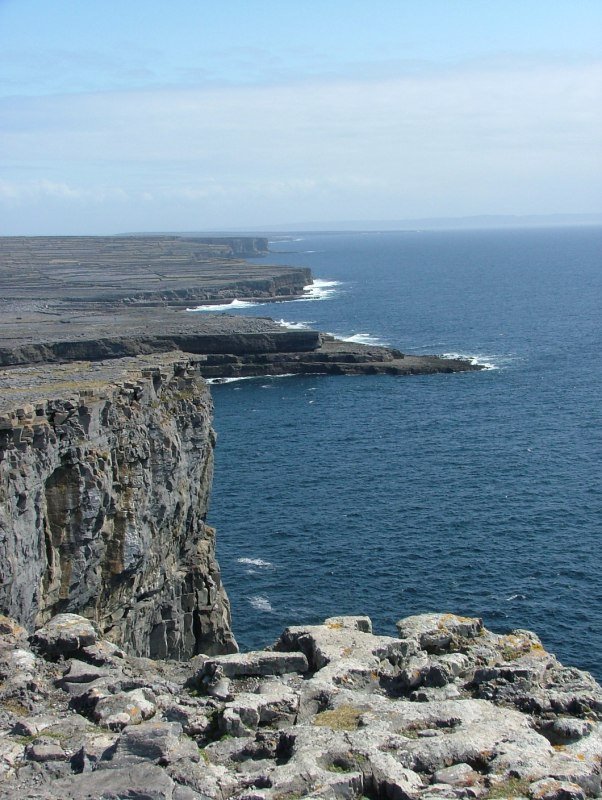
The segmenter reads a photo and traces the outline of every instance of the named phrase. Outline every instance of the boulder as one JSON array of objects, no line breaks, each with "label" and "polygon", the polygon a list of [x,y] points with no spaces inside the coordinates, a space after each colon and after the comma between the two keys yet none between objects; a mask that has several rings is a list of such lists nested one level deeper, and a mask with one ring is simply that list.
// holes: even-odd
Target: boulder
[{"label": "boulder", "polygon": [[448,613],[443,614],[425,614],[409,617],[397,622],[397,627],[400,638],[416,640],[421,648],[429,653],[442,653],[448,651],[452,643],[465,639],[473,639],[479,635],[483,629],[482,619],[462,617]]},{"label": "boulder", "polygon": [[93,710],[93,718],[100,726],[114,730],[119,730],[128,725],[137,725],[146,720],[150,719],[156,713],[156,706],[152,699],[152,693],[147,690],[137,689],[127,692],[120,692],[99,698]]},{"label": "boulder", "polygon": [[31,644],[46,657],[55,658],[62,657],[69,658],[83,649],[96,643],[99,637],[95,627],[89,620],[78,615],[65,613],[57,615],[42,627],[35,631],[31,639]]}]

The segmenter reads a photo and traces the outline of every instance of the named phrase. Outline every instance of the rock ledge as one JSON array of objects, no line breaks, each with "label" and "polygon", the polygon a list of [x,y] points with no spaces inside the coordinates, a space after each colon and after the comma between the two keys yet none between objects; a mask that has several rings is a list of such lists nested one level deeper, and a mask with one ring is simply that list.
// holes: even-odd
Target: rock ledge
[{"label": "rock ledge", "polygon": [[428,614],[401,620],[398,637],[374,635],[367,617],[336,617],[320,625],[289,627],[267,651],[224,656],[199,656],[188,662],[153,661],[129,656],[94,632],[87,619],[58,617],[28,640],[26,632],[9,618],[0,618],[0,798],[100,798],[286,800],[303,797],[438,800],[523,797],[532,800],[579,800],[600,796],[602,752],[602,689],[589,674],[562,666],[530,631],[499,635],[484,629],[481,621],[448,614]]}]

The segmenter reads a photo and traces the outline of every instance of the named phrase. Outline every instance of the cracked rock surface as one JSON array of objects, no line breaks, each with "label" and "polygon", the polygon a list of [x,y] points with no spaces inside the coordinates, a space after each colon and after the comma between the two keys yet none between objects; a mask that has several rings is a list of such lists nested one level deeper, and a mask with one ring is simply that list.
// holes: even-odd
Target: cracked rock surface
[{"label": "cracked rock surface", "polygon": [[529,800],[579,800],[600,796],[602,753],[602,689],[588,673],[562,666],[533,633],[519,630],[502,636],[483,629],[481,621],[448,614],[427,614],[400,620],[397,637],[374,635],[368,617],[332,617],[321,625],[289,627],[269,650],[217,656],[199,655],[187,662],[158,661],[127,655],[117,646],[102,639],[88,620],[61,614],[33,636],[7,617],[0,620],[0,798],[106,798],[288,800],[301,797],[421,799],[525,797]]}]

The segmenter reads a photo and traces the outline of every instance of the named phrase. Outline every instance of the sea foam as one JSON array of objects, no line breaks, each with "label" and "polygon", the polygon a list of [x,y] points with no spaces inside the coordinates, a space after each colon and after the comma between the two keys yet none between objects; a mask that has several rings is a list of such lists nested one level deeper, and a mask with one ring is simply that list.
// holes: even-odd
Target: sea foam
[{"label": "sea foam", "polygon": [[358,333],[347,337],[343,337],[342,341],[369,345],[382,346],[387,346],[388,342],[368,333]]},{"label": "sea foam", "polygon": [[315,323],[311,321],[306,321],[290,322],[283,319],[276,321],[281,325],[291,330],[309,330]]},{"label": "sea foam", "polygon": [[269,612],[273,612],[273,608],[269,600],[264,596],[259,595],[255,595],[248,598],[249,604],[255,609],[259,611]]},{"label": "sea foam", "polygon": [[233,383],[246,380],[251,380],[256,378],[258,376],[239,376],[237,377],[225,377],[205,378],[205,382],[210,385],[219,385]]},{"label": "sea foam", "polygon": [[270,379],[271,380],[292,377],[296,374],[294,373],[282,373],[284,374],[240,376],[232,377],[223,377],[205,378],[205,382],[210,385],[222,385],[250,380]]},{"label": "sea foam", "polygon": [[279,305],[292,302],[305,302],[317,300],[324,300],[330,298],[336,291],[336,287],[340,286],[342,282],[317,279],[311,284],[303,287],[303,296],[292,300],[275,300],[262,302],[254,302],[236,299],[226,303],[214,304],[205,304],[194,307],[187,308],[186,311],[193,312],[220,312],[251,308],[265,305],[268,302],[272,305]]},{"label": "sea foam", "polygon": [[453,352],[441,353],[441,358],[454,359],[459,359],[470,362],[471,364],[480,366],[485,370],[496,370],[501,368],[500,364],[493,361],[491,356],[489,356],[478,354],[477,355],[471,354]]},{"label": "sea foam", "polygon": [[273,564],[271,562],[264,560],[260,558],[254,558],[242,557],[237,559],[237,563],[255,566],[268,568],[269,567],[273,567]]},{"label": "sea foam", "polygon": [[227,303],[219,304],[211,304],[201,305],[191,308],[187,308],[186,311],[196,312],[201,311],[222,311],[236,309],[256,307],[261,304],[242,300],[235,299]]},{"label": "sea foam", "polygon": [[336,287],[341,285],[341,281],[332,281],[320,279],[314,279],[313,283],[304,287],[303,290],[305,296],[297,299],[295,302],[305,302],[313,300],[324,300],[333,296],[337,291]]}]

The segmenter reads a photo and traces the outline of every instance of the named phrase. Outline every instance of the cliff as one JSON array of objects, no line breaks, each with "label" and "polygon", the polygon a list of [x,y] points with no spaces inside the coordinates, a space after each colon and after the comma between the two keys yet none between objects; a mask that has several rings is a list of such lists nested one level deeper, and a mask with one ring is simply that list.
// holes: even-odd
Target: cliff
[{"label": "cliff", "polygon": [[[233,296],[240,288],[269,297],[292,296],[307,272],[247,276],[237,261],[237,242],[204,242],[197,238],[155,237],[145,245],[136,237],[101,239],[4,242],[12,254],[0,271],[7,292],[0,324],[2,365],[14,365],[0,373],[0,608],[7,616],[0,616],[0,798],[126,798],[142,800],[293,800],[299,797],[399,800],[524,797],[534,800],[583,800],[600,795],[602,762],[602,691],[590,675],[561,665],[529,631],[500,635],[485,631],[480,620],[439,613],[399,621],[397,637],[374,635],[367,617],[342,617],[286,630],[271,649],[239,655],[231,632],[229,608],[214,554],[214,532],[206,524],[214,445],[210,396],[202,378],[291,372],[412,374],[476,369],[469,363],[338,342],[315,331],[287,331],[271,321],[219,316],[204,320],[153,305],[188,298]],[[138,287],[147,254],[154,258],[146,287]]]},{"label": "cliff", "polygon": [[[188,658],[197,653],[228,652],[236,648],[230,629],[229,607],[214,556],[213,531],[205,524],[212,474],[214,436],[211,429],[211,398],[202,377],[299,372],[342,374],[452,369],[440,358],[435,365],[383,348],[371,348],[321,340],[315,331],[289,331],[266,321],[248,321],[256,330],[224,332],[228,321],[217,319],[218,333],[172,336],[171,349],[183,343],[194,351],[202,341],[213,354],[189,356],[177,351],[133,358],[123,357],[158,342],[157,349],[166,350],[168,335],[58,342],[21,348],[30,361],[45,360],[40,366],[17,367],[0,372],[0,609],[31,631],[59,612],[77,612],[94,621],[103,634],[135,654],[159,658]],[[60,356],[64,359],[86,356],[98,360],[47,363]]]},{"label": "cliff", "polygon": [[195,240],[211,246],[218,246],[228,248],[229,255],[233,257],[241,257],[245,258],[263,255],[268,252],[268,241],[267,237],[235,236],[201,236],[192,238]]},{"label": "cliff", "polygon": [[84,304],[141,305],[171,303],[189,304],[238,297],[272,298],[298,296],[311,281],[311,270],[246,261],[241,257],[263,255],[267,249],[267,240],[242,238],[206,239],[201,237],[163,236],[85,237],[0,237],[0,297],[12,303],[4,310],[13,317],[16,303],[23,303],[25,311],[40,300],[46,314],[54,312],[54,304]]},{"label": "cliff", "polygon": [[422,374],[480,369],[466,361],[445,359],[434,356],[404,356],[400,351],[339,342],[316,331],[288,330],[269,319],[181,313],[182,307],[229,302],[240,297],[266,302],[303,297],[303,289],[313,281],[309,269],[244,262],[239,256],[263,254],[267,248],[266,239],[246,237],[122,236],[118,237],[0,237],[0,367],[88,359],[93,360],[112,359],[178,350],[206,357],[203,374],[210,378],[286,373],[366,374]]},{"label": "cliff", "polygon": [[211,398],[195,364],[179,354],[154,359],[127,359],[97,365],[79,364],[12,371],[3,384],[4,413],[0,417],[0,608],[31,630],[61,611],[77,611],[95,622],[104,635],[136,654],[159,658],[187,658],[199,652],[228,652],[237,649],[229,628],[229,608],[214,555],[214,531],[205,524],[212,473],[214,435],[211,428]]}]

